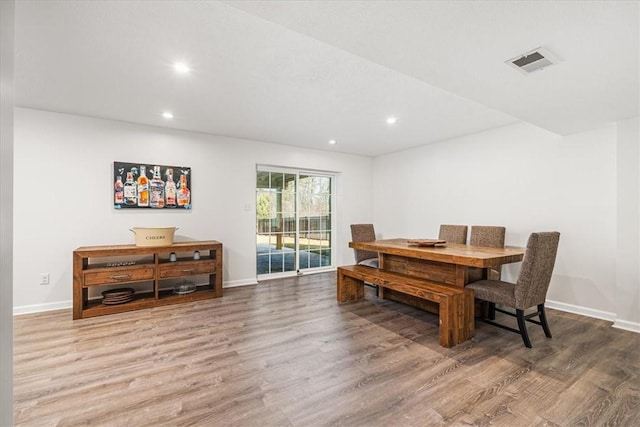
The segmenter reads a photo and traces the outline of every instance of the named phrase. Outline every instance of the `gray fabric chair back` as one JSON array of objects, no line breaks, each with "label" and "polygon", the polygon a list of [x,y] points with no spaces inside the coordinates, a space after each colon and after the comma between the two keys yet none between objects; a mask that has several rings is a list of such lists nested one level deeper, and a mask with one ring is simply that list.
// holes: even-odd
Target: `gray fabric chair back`
[{"label": "gray fabric chair back", "polygon": [[[476,246],[503,248],[505,243],[506,228],[501,226],[481,226],[475,225],[471,227],[470,236],[470,244]],[[500,280],[501,276],[502,266],[495,266],[497,267],[490,268],[487,275],[489,280]]]},{"label": "gray fabric chair back", "polygon": [[560,234],[559,232],[540,232],[538,233],[532,233],[529,237],[523,262],[520,274],[515,287],[515,294],[516,308],[523,310],[536,305],[545,303],[546,296],[555,263]]},{"label": "gray fabric chair back", "polygon": [[499,248],[504,248],[506,228],[501,226],[479,226],[475,225],[471,227],[470,238],[470,245]]},{"label": "gray fabric chair back", "polygon": [[[374,228],[373,224],[352,224],[351,227],[352,242],[367,242],[376,240]],[[364,260],[378,257],[378,253],[367,251],[354,249],[355,258],[357,264]]]},{"label": "gray fabric chair back", "polygon": [[467,239],[467,235],[468,225],[457,225],[441,224],[439,231],[439,239],[445,240],[449,243],[453,243],[466,244]]}]

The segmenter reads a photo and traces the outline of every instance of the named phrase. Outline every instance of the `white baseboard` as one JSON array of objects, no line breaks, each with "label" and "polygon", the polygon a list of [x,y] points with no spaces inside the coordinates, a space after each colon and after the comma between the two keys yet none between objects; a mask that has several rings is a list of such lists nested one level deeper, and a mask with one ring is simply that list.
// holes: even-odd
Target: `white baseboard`
[{"label": "white baseboard", "polygon": [[544,305],[549,308],[581,315],[614,322],[612,326],[614,328],[626,330],[633,332],[640,333],[640,323],[618,319],[615,313],[606,312],[555,301],[547,300]]},{"label": "white baseboard", "polygon": [[223,288],[230,288],[244,286],[257,285],[258,283],[256,279],[254,278],[250,278],[252,279],[246,279],[230,281],[227,281],[223,283]]},{"label": "white baseboard", "polygon": [[637,333],[640,333],[640,323],[627,321],[623,320],[616,320],[612,326],[614,328],[621,329]]},{"label": "white baseboard", "polygon": [[612,322],[616,320],[616,314],[614,313],[602,311],[574,305],[550,300],[546,300],[545,307],[571,313],[583,315],[589,317],[605,320],[612,321]]},{"label": "white baseboard", "polygon": [[13,316],[18,315],[43,312],[64,309],[69,309],[73,307],[71,299],[70,301],[65,301],[50,303],[30,305],[15,307],[13,309]]}]

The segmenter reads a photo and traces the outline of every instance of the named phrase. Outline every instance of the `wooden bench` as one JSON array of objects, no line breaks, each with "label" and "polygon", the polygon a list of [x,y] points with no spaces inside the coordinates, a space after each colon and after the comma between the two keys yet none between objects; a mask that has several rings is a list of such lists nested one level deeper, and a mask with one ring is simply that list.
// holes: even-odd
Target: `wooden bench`
[{"label": "wooden bench", "polygon": [[474,295],[472,290],[464,287],[449,285],[370,267],[357,265],[337,267],[337,301],[344,302],[364,298],[364,281],[377,285],[383,289],[389,289],[437,303],[439,307],[439,317],[440,345],[448,348],[470,339],[474,336]]}]

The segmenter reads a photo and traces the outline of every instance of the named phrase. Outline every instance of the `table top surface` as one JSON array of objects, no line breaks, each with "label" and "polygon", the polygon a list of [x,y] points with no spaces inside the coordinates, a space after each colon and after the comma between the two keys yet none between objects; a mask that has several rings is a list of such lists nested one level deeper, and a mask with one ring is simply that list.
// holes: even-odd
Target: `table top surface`
[{"label": "table top surface", "polygon": [[222,245],[221,242],[213,240],[208,240],[204,241],[189,241],[175,242],[171,245],[157,246],[137,246],[134,244],[108,245],[79,247],[75,249],[74,253],[83,255],[100,256],[95,254],[99,253],[114,251],[120,251],[129,254],[159,252],[168,252],[184,250],[185,251],[191,251],[201,249],[207,250],[207,249]]},{"label": "table top surface", "polygon": [[416,239],[395,238],[391,239],[376,240],[369,242],[350,242],[349,247],[356,249],[420,259],[481,268],[493,267],[504,264],[522,261],[525,253],[525,248],[513,247],[496,248],[466,245],[466,244],[447,243],[442,245],[430,246],[414,246],[408,244],[408,240]]}]

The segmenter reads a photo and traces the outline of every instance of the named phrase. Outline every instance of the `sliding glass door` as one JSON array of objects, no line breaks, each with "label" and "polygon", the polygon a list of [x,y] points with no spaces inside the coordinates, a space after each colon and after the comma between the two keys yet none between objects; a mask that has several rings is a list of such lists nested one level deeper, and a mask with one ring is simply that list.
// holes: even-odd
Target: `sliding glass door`
[{"label": "sliding glass door", "polygon": [[326,268],[332,266],[332,244],[333,228],[332,217],[333,199],[332,201],[334,179],[332,175],[264,167],[258,167],[256,183],[256,206],[257,228],[256,238],[257,258],[257,276],[294,274],[305,270]]},{"label": "sliding glass door", "polygon": [[298,181],[299,206],[298,227],[299,242],[298,261],[300,269],[327,267],[331,267],[332,201],[331,193],[332,180],[331,176],[324,176],[305,174],[298,174]]},{"label": "sliding glass door", "polygon": [[297,174],[282,172],[257,170],[256,191],[257,195],[256,204],[257,228],[257,275],[296,271],[297,230],[296,223],[297,213],[296,208],[296,188]]}]

